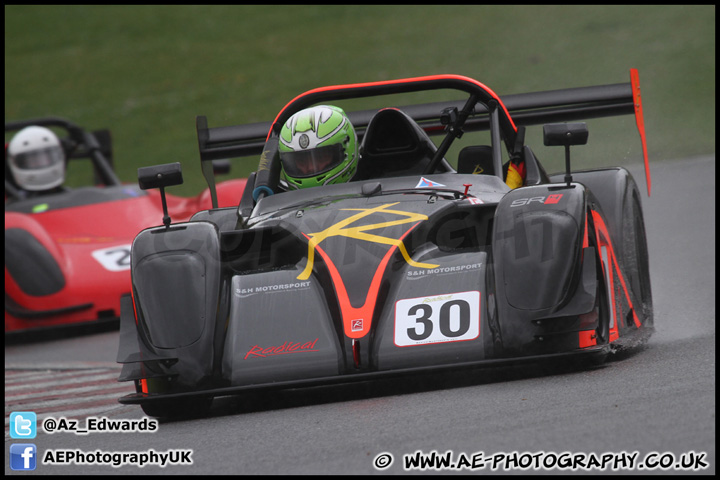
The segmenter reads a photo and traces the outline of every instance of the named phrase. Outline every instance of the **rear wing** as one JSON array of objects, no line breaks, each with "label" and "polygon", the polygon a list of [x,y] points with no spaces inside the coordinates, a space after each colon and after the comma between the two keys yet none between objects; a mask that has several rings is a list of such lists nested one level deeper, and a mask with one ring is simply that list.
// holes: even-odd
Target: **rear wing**
[{"label": "rear wing", "polygon": [[[634,114],[642,142],[648,190],[650,195],[651,184],[642,111],[638,73],[636,69],[631,69],[631,80],[627,83],[565,89],[503,96],[498,98],[515,126],[523,126]],[[200,155],[204,173],[212,171],[204,165],[214,160],[241,157],[261,154],[276,122],[263,122],[234,126],[208,128],[207,116],[197,116],[196,125]],[[439,135],[445,133],[446,127],[441,119],[441,113],[448,108],[462,109],[466,100],[409,105],[399,108],[411,117],[430,135]],[[477,103],[463,126],[464,131],[480,131],[490,129],[491,115],[484,103]],[[395,85],[401,81],[331,87],[332,99],[353,98],[352,91],[370,87],[378,89],[389,84]],[[370,120],[378,110],[363,110],[346,112],[361,139]],[[297,97],[291,104],[307,95],[318,103],[329,98],[322,95],[324,89],[316,89]],[[205,174],[212,191],[214,182]],[[415,81],[430,77],[409,80]]]}]

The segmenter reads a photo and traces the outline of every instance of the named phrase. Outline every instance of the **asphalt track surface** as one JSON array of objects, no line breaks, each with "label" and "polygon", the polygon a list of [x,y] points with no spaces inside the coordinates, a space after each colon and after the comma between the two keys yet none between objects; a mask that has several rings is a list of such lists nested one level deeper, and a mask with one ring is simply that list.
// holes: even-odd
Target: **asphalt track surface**
[{"label": "asphalt track surface", "polygon": [[[597,469],[533,469],[538,463],[560,467],[562,459],[572,458],[592,468],[592,458],[607,459],[604,473],[715,474],[715,159],[714,155],[652,165],[653,193],[648,199],[641,168],[630,169],[641,187],[648,237],[656,332],[644,349],[595,369],[578,371],[479,371],[370,386],[361,385],[279,393],[263,398],[217,398],[208,418],[160,423],[155,433],[93,433],[85,435],[40,432],[33,441],[41,457],[49,450],[69,449],[84,452],[165,452],[171,449],[192,450],[192,466],[125,466],[117,468],[107,465],[38,465],[34,474],[348,474],[405,473],[404,458],[411,453],[449,453],[456,467],[465,456],[468,467],[485,460],[484,466],[475,470],[425,470],[430,473],[520,474],[537,473],[602,473]],[[117,332],[5,347],[7,396],[8,371],[18,367],[42,369],[113,367],[117,346]],[[95,415],[114,419],[142,419],[141,408],[110,403]],[[686,471],[674,467],[681,461],[700,460],[707,468]],[[8,437],[8,405],[6,399],[6,459],[13,440]],[[389,467],[379,470],[373,464],[387,464],[389,455],[394,458]],[[653,467],[660,461],[672,463],[670,468]],[[14,473],[5,461],[5,474]]]}]

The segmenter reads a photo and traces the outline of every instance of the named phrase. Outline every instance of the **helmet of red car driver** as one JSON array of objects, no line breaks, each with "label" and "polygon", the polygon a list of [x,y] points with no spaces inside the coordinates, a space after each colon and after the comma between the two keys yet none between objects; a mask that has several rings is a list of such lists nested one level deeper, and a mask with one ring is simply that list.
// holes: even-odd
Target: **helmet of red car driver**
[{"label": "helmet of red car driver", "polygon": [[37,126],[30,126],[21,130],[13,137],[8,146],[8,160],[11,173],[19,187],[28,191],[42,191],[51,189],[61,185],[65,178],[65,155],[58,137],[49,129]]},{"label": "helmet of red car driver", "polygon": [[281,129],[278,148],[284,177],[290,189],[296,189],[347,182],[356,174],[358,161],[358,150],[356,133],[349,119],[340,107],[322,105],[301,110],[290,117]]}]

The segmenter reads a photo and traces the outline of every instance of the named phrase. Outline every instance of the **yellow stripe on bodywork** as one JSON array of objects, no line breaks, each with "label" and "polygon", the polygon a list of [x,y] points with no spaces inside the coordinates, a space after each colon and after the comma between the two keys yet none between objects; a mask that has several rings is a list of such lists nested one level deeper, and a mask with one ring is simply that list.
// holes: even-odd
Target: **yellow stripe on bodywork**
[{"label": "yellow stripe on bodywork", "polygon": [[[411,259],[402,240],[366,233],[369,231],[399,225],[427,220],[427,215],[388,209],[400,202],[382,205],[374,208],[368,209],[349,208],[344,210],[361,212],[341,221],[320,232],[308,234],[309,239],[308,246],[308,259],[306,267],[296,279],[303,280],[309,279],[314,262],[315,247],[328,238],[336,236],[342,236],[370,242],[397,246],[406,262],[413,267],[422,268],[435,268],[439,265],[416,262]],[[398,220],[348,228],[348,226],[374,213],[388,213],[406,217]]]}]

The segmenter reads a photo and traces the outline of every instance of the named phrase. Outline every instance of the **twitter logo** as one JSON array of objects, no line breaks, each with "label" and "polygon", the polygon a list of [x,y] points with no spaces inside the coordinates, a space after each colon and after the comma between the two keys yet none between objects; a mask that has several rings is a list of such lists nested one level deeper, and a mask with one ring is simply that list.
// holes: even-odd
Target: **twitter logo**
[{"label": "twitter logo", "polygon": [[9,420],[10,434],[11,438],[26,439],[31,439],[36,437],[37,430],[36,429],[37,420],[35,412],[12,412]]}]

